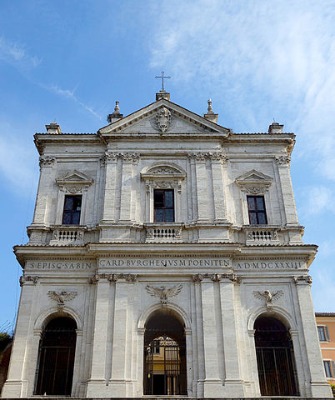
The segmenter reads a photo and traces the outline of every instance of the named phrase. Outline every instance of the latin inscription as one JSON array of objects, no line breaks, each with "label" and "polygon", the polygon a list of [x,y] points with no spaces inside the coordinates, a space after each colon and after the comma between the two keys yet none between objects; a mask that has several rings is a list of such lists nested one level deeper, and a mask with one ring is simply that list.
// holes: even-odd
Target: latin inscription
[{"label": "latin inscription", "polygon": [[228,259],[181,259],[176,259],[101,259],[99,262],[99,266],[103,268],[106,267],[166,267],[229,267],[230,263]]},{"label": "latin inscription", "polygon": [[235,266],[236,269],[251,270],[268,269],[266,270],[274,269],[272,270],[279,269],[301,269],[304,267],[304,263],[299,261],[291,261],[283,262],[277,261],[274,261],[270,262],[244,262],[236,263]]},{"label": "latin inscription", "polygon": [[44,261],[42,262],[27,262],[26,267],[27,269],[44,270],[89,270],[94,268],[95,267],[95,263],[91,262],[54,262]]}]

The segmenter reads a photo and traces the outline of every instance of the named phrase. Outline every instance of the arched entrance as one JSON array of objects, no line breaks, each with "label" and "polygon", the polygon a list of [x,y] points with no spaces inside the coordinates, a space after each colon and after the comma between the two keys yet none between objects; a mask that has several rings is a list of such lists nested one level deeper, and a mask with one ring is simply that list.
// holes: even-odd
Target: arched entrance
[{"label": "arched entrance", "polygon": [[186,343],[184,331],[184,323],[170,310],[163,310],[155,311],[149,318],[145,325],[144,348],[144,395],[183,395],[187,394],[186,361]]},{"label": "arched entrance", "polygon": [[72,318],[66,317],[59,317],[51,320],[46,326],[41,337],[39,346],[38,365],[36,373],[35,395],[71,395],[74,362],[76,342],[76,323]]},{"label": "arched entrance", "polygon": [[295,396],[299,395],[297,384],[297,380],[294,356],[293,346],[289,331],[281,321],[273,317],[262,316],[256,319],[254,326],[255,332],[255,343],[257,358],[259,382],[261,394],[263,396]]}]

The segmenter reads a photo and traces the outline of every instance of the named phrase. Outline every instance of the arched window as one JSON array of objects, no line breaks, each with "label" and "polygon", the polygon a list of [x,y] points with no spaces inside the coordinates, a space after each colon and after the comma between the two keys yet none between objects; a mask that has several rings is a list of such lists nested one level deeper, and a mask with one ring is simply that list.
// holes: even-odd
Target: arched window
[{"label": "arched window", "polygon": [[38,365],[36,375],[35,395],[71,395],[74,362],[76,342],[76,324],[73,319],[66,317],[59,317],[51,320],[46,326],[42,334],[39,347]]},{"label": "arched window", "polygon": [[168,310],[154,312],[148,320],[145,326],[144,347],[144,395],[187,395],[186,372],[186,343],[183,324]]},{"label": "arched window", "polygon": [[294,358],[294,353],[290,333],[282,322],[273,317],[262,316],[256,319],[254,326],[255,332],[255,343],[257,358],[260,391],[262,396],[294,396],[299,395],[297,385],[297,379]]}]

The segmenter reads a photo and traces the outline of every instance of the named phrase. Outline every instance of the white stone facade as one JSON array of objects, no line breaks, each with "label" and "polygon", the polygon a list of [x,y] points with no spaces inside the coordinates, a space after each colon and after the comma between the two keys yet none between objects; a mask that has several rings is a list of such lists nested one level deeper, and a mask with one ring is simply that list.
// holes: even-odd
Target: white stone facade
[{"label": "white stone facade", "polygon": [[[145,395],[144,352],[147,323],[151,315],[173,316],[183,327],[186,346],[186,372],[184,397],[201,398],[246,398],[261,396],[255,344],[255,321],[261,316],[278,318],[287,328],[293,345],[297,392],[300,397],[332,397],[324,373],[315,322],[310,287],[309,267],[316,253],[316,246],[302,243],[303,228],[299,225],[290,176],[290,157],[296,137],[290,133],[283,133],[281,125],[273,124],[266,134],[236,134],[207,118],[201,117],[170,101],[167,94],[161,93],[155,102],[126,117],[114,113],[110,117],[111,123],[94,134],[65,134],[54,124],[49,125],[47,133],[34,135],[40,157],[41,172],[33,223],[28,227],[29,239],[27,245],[14,247],[23,270],[21,299],[9,374],[1,396],[10,398],[31,397],[36,393],[36,372],[39,361],[39,345],[42,333],[49,321],[58,316],[70,316],[76,323],[76,341],[71,397],[141,397]],[[174,219],[168,223],[155,220],[155,189],[172,190]],[[266,208],[266,223],[250,224],[247,195],[263,198]],[[79,224],[63,224],[65,196],[79,196],[81,203]]]}]

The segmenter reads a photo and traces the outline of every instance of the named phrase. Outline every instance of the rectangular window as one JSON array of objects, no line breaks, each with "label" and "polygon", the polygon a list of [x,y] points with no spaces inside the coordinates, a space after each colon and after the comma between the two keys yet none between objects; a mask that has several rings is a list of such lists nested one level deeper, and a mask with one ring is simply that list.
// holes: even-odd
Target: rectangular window
[{"label": "rectangular window", "polygon": [[65,197],[62,224],[69,225],[79,225],[80,223],[81,208],[82,200],[82,196],[80,195],[66,195]]},{"label": "rectangular window", "polygon": [[174,222],[174,189],[154,189],[154,222]]},{"label": "rectangular window", "polygon": [[331,378],[333,377],[331,361],[326,361],[324,360],[323,362],[326,376],[327,378]]},{"label": "rectangular window", "polygon": [[328,341],[329,339],[328,329],[327,326],[317,326],[319,338],[320,341]]},{"label": "rectangular window", "polygon": [[247,200],[249,219],[249,223],[252,225],[256,225],[267,224],[267,219],[265,205],[264,196],[247,196]]}]

